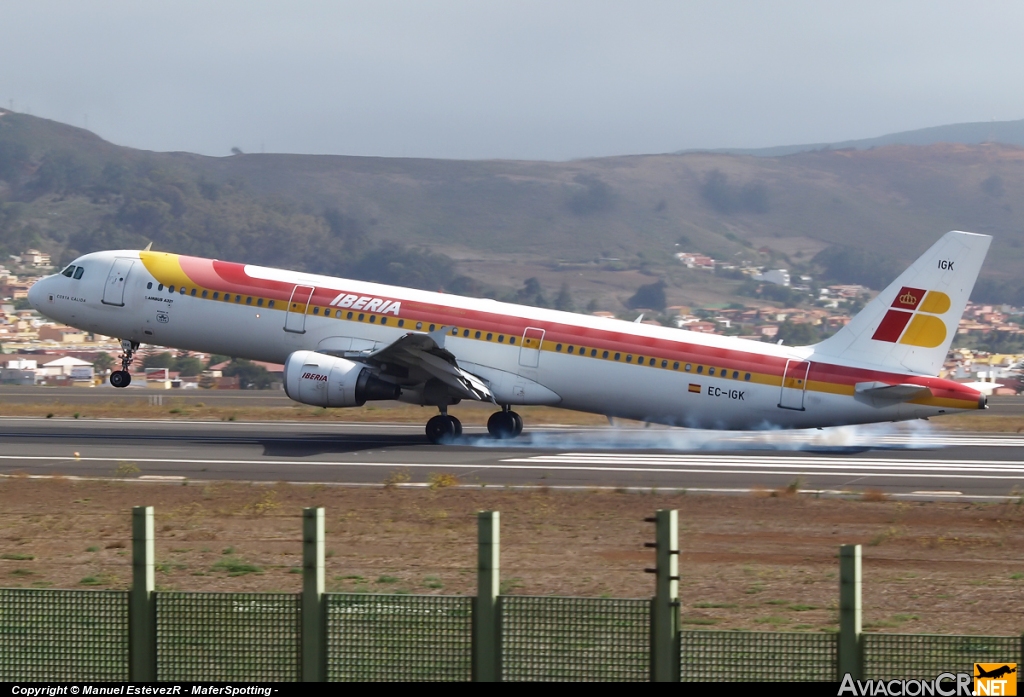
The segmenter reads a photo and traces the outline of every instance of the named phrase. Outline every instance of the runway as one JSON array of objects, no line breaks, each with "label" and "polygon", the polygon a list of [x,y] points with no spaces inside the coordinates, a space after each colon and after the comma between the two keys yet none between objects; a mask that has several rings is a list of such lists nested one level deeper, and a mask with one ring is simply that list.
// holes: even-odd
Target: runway
[{"label": "runway", "polygon": [[886,425],[803,432],[694,432],[681,429],[533,428],[513,441],[493,441],[482,428],[467,428],[462,438],[450,445],[430,446],[418,425],[372,424],[259,423],[1,418],[0,423],[0,474],[57,475],[104,477],[122,476],[159,481],[238,480],[312,482],[379,485],[396,472],[407,472],[409,484],[426,484],[436,473],[453,473],[461,484],[474,486],[595,487],[731,492],[792,487],[819,493],[878,490],[894,495],[925,499],[966,498],[998,500],[1024,488],[1024,436],[942,432],[925,424]]}]

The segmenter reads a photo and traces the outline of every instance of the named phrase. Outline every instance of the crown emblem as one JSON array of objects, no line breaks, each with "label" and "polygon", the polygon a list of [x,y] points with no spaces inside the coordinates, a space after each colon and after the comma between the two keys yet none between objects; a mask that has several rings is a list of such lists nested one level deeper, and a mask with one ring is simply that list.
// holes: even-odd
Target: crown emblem
[{"label": "crown emblem", "polygon": [[907,292],[899,297],[899,301],[903,304],[908,305],[912,305],[916,304],[917,300],[916,296],[909,292]]}]

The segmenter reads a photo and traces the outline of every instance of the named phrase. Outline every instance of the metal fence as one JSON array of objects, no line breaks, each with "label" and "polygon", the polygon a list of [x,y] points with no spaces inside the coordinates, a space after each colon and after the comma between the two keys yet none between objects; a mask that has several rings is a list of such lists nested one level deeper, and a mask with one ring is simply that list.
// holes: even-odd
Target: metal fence
[{"label": "metal fence", "polygon": [[690,631],[680,632],[680,676],[682,681],[834,681],[837,674],[838,635],[833,633]]},{"label": "metal fence", "polygon": [[351,594],[326,594],[327,627],[327,676],[329,681],[467,681],[471,679],[472,617],[472,597]]},{"label": "metal fence", "polygon": [[[156,597],[157,676],[160,681],[293,681],[300,678],[300,594],[157,592]],[[327,645],[327,678],[332,681],[466,681],[472,677],[472,597],[348,594],[327,594],[324,601]],[[638,681],[650,679],[650,600],[504,596],[500,597],[501,679],[513,681],[573,680]],[[33,680],[123,681],[128,679],[128,593],[115,591],[0,589],[0,681]],[[680,633],[680,676],[683,681],[836,681],[838,635],[831,633],[685,631]],[[1021,662],[1022,637],[863,634],[865,678],[933,678],[943,672],[972,672],[974,662],[1005,663]]]},{"label": "metal fence", "polygon": [[124,681],[128,679],[128,593],[123,591],[0,589],[0,681]]},{"label": "metal fence", "polygon": [[913,678],[930,679],[943,672],[957,672],[973,674],[973,663],[1017,663],[1022,661],[1022,638],[1010,636],[921,635],[894,634],[863,634],[862,638],[864,649],[864,676],[869,679]]},{"label": "metal fence", "polygon": [[300,594],[244,593],[202,593],[158,592],[156,596],[157,678],[163,681],[296,681],[299,677],[300,617]]},{"label": "metal fence", "polygon": [[502,679],[513,681],[566,680],[633,681],[648,680],[650,675],[650,600],[552,597],[502,596],[500,602]]}]

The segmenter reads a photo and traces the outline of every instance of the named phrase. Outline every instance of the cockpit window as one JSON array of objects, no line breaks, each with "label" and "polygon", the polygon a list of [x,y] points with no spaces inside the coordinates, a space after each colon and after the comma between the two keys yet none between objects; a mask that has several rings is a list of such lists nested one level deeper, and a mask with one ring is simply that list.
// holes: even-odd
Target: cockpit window
[{"label": "cockpit window", "polygon": [[73,274],[76,269],[76,265],[70,265],[61,272],[62,275],[70,278]]},{"label": "cockpit window", "polygon": [[75,271],[73,277],[73,278],[77,280],[82,278],[84,271],[84,267],[78,267]]}]

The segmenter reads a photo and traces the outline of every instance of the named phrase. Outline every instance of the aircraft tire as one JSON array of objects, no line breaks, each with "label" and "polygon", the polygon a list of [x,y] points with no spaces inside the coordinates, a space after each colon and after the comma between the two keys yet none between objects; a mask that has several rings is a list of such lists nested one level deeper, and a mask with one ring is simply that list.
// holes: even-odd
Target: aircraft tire
[{"label": "aircraft tire", "polygon": [[[516,437],[517,423],[514,412],[499,411],[492,414],[489,418],[487,424],[488,431],[491,436],[496,439],[506,439]],[[519,423],[521,429],[521,419]]]},{"label": "aircraft tire", "polygon": [[524,423],[522,418],[517,412],[511,411],[508,413],[513,417],[515,424],[514,437],[517,437],[522,434],[524,427]]},{"label": "aircraft tire", "polygon": [[109,379],[111,385],[116,388],[123,388],[128,386],[131,382],[131,376],[128,371],[120,370],[111,373]]},{"label": "aircraft tire", "polygon": [[461,430],[461,423],[453,417],[445,415],[437,415],[429,420],[426,425],[426,434],[429,441],[434,444],[438,444],[449,442],[455,438]]}]

